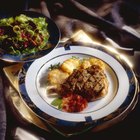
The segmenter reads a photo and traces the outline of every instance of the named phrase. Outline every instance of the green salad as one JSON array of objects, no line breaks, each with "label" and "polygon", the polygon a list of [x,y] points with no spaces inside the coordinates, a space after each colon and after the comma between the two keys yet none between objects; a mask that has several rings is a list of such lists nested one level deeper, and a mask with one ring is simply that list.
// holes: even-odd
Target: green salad
[{"label": "green salad", "polygon": [[50,36],[47,28],[48,24],[46,21],[47,20],[43,17],[33,18],[27,16],[23,14],[20,15],[15,17],[5,18],[1,19],[0,22],[0,48],[4,50],[5,52],[13,55],[17,55],[26,54],[35,53],[39,51],[47,49],[50,47],[49,44],[47,44],[49,37]]}]

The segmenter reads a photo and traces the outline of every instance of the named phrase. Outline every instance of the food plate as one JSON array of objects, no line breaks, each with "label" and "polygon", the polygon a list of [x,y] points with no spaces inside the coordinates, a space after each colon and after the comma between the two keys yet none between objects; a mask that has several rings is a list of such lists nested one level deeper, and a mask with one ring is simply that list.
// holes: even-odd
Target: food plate
[{"label": "food plate", "polygon": [[[64,48],[58,48],[49,54],[35,61],[30,65],[29,63],[25,64],[23,68],[19,75],[19,86],[21,94],[23,98],[29,107],[40,117],[49,123],[54,124],[59,126],[72,127],[77,127],[84,128],[88,130],[87,128],[92,128],[113,118],[109,116],[117,117],[117,116],[126,109],[129,104],[137,91],[137,85],[136,78],[134,73],[127,63],[119,57],[119,55],[111,52],[107,49],[100,46],[93,46],[92,48],[81,46],[70,46],[68,49]],[[67,59],[73,57],[73,56],[82,58],[93,57],[97,58],[104,61],[106,69],[105,70],[109,83],[109,89],[107,95],[103,98],[99,100],[89,103],[87,108],[83,111],[78,113],[72,113],[64,112],[56,108],[50,104],[52,99],[48,98],[46,95],[46,87],[45,83],[47,71],[51,64],[57,64],[58,62],[62,62]],[[27,71],[26,78],[24,73]]]},{"label": "food plate", "polygon": [[[15,36],[15,31],[14,32],[13,31],[14,35],[11,35],[12,40],[13,44],[15,43],[19,44],[17,42],[17,39],[18,37],[20,41],[19,41],[22,45],[20,45],[18,46],[20,47],[25,44],[24,48],[27,48],[27,43],[30,49],[31,47],[32,51],[35,47],[33,45],[39,43],[39,41],[44,40],[42,41],[44,44],[43,43],[44,48],[34,52],[30,51],[29,53],[12,54],[7,51],[9,50],[5,50],[4,47],[7,47],[1,44],[0,51],[0,59],[4,60],[5,61],[15,62],[30,61],[34,60],[43,56],[47,54],[53,50],[57,45],[59,41],[60,37],[60,32],[57,26],[52,19],[49,18],[39,13],[34,12],[30,11],[24,11],[22,12],[11,15],[1,17],[1,19],[3,19],[13,17],[19,17],[21,14],[31,18],[45,18],[45,22],[47,23],[47,28],[46,26],[48,33],[49,37],[47,41],[47,38],[45,42],[45,40],[42,39],[46,37],[38,37],[42,35],[37,36],[34,34],[38,34],[38,32],[41,34],[42,29],[38,28],[37,30],[33,30],[35,28],[33,23],[29,23],[33,26],[28,25],[30,26],[27,29],[23,24],[21,28],[16,26],[17,27],[13,26],[13,30],[15,30],[16,30],[17,37],[16,39]],[[19,28],[21,30],[20,32],[25,30],[28,29],[27,35],[26,34],[26,32],[22,32],[25,34],[21,34],[22,38],[22,42],[21,40],[21,37],[19,37],[18,32]],[[6,33],[6,30],[10,30],[9,28],[7,29],[4,28]],[[34,39],[34,37],[37,41],[35,43]],[[23,39],[26,41],[23,43],[22,44]],[[3,30],[1,30],[1,35],[3,32]],[[38,23],[38,26],[40,26],[40,23]],[[9,38],[8,36],[8,42],[10,39]],[[25,37],[28,36],[28,38],[27,38]],[[21,21],[24,22],[24,21],[25,20]],[[19,24],[17,23],[16,23],[17,25]],[[29,40],[29,38],[30,39],[30,43]],[[9,47],[10,45],[7,46]],[[30,38],[29,37],[30,34]],[[45,44],[46,41],[46,45]],[[5,42],[4,44],[6,44]],[[32,26],[32,29],[31,28]],[[27,40],[28,39],[28,42]],[[31,46],[32,45],[32,48]]]}]

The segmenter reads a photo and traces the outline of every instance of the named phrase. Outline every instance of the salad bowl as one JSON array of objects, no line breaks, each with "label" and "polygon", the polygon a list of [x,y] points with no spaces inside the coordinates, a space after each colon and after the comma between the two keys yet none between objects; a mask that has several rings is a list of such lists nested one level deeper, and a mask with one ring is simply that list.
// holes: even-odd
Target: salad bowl
[{"label": "salad bowl", "polygon": [[57,45],[59,41],[60,37],[60,33],[59,29],[52,19],[41,14],[36,12],[28,11],[24,11],[22,12],[10,15],[7,15],[0,18],[0,59],[4,60],[5,61],[14,62],[31,61],[41,57],[51,52]]}]

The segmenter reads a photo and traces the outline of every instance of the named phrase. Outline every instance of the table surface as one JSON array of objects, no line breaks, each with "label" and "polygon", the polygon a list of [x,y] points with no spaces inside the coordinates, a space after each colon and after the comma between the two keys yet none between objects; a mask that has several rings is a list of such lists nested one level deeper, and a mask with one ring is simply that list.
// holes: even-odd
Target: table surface
[{"label": "table surface", "polygon": [[[73,140],[81,139],[85,139],[87,138],[90,140],[96,139],[99,140],[107,139],[108,140],[116,140],[126,138],[124,139],[131,140],[139,140],[139,131],[140,119],[139,121],[140,115],[140,97],[138,102],[135,108],[124,120],[105,130],[95,133],[89,132],[76,136],[68,138],[67,139]],[[50,135],[49,135],[44,131],[36,127],[31,125],[29,126],[20,122],[19,120],[16,120],[12,114],[9,109],[7,109],[8,113],[7,115],[9,116],[7,122],[7,134],[6,139],[9,140],[11,139],[12,135],[15,137],[14,134],[15,129],[18,127],[19,127],[31,134],[35,135],[40,138],[44,138],[45,140],[58,139],[62,139],[62,140],[66,138],[57,134],[58,133],[53,133]]]}]

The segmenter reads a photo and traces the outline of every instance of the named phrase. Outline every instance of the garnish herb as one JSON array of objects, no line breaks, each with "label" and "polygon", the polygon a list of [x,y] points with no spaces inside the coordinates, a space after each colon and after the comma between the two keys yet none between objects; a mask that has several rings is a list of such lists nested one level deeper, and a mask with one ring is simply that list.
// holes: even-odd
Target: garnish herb
[{"label": "garnish herb", "polygon": [[57,98],[55,99],[51,102],[51,106],[52,105],[56,107],[58,107],[58,109],[59,109],[63,108],[61,107],[62,103],[62,99],[61,98]]},{"label": "garnish herb", "polygon": [[60,62],[58,63],[53,65],[51,64],[49,68],[49,70],[51,70],[56,69],[60,67]]}]

